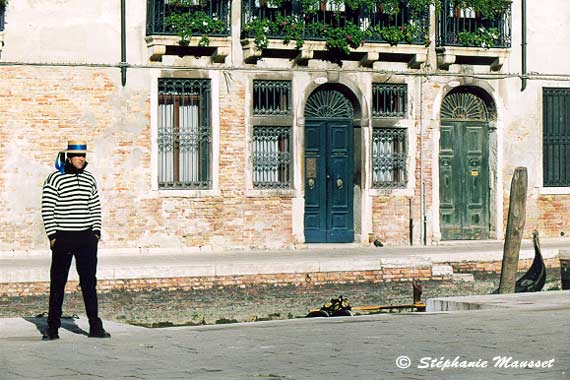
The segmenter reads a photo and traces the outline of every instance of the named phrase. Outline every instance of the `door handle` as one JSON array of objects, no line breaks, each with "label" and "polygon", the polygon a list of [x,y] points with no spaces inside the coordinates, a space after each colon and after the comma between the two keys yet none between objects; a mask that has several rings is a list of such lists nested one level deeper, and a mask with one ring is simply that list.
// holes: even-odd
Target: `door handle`
[{"label": "door handle", "polygon": [[315,188],[315,179],[313,178],[309,178],[308,181],[308,186],[310,190],[311,188],[311,190]]},{"label": "door handle", "polygon": [[337,187],[339,190],[343,188],[343,183],[344,185],[342,178],[338,178],[336,182]]}]

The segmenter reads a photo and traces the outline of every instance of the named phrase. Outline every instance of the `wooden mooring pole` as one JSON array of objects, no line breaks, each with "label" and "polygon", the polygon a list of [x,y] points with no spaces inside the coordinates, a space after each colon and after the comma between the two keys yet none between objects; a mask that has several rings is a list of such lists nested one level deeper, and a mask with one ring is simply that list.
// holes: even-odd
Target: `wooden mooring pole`
[{"label": "wooden mooring pole", "polygon": [[526,167],[517,167],[514,172],[511,185],[508,216],[502,263],[501,275],[498,294],[515,293],[515,288],[516,276],[519,258],[520,247],[526,219],[526,206],[528,179]]}]

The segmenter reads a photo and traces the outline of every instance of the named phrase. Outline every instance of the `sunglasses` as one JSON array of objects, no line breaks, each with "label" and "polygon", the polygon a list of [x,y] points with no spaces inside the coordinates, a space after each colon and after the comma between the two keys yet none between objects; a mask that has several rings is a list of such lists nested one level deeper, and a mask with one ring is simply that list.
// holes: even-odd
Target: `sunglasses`
[{"label": "sunglasses", "polygon": [[81,157],[86,157],[86,154],[84,153],[70,153],[66,156],[68,156],[68,158]]}]

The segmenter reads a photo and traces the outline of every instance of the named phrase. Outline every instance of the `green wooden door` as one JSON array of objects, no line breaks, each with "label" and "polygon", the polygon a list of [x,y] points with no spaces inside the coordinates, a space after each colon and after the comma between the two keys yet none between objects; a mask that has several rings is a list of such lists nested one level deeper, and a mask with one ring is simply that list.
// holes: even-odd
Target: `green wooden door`
[{"label": "green wooden door", "polygon": [[440,223],[443,240],[460,239],[485,239],[489,237],[489,174],[488,151],[488,124],[483,122],[442,122],[440,137],[439,163],[440,201]]},{"label": "green wooden door", "polygon": [[307,103],[305,129],[305,207],[304,222],[305,242],[319,243],[324,242],[354,242],[353,190],[353,136],[352,117],[352,107],[346,98],[338,92],[329,90],[316,93],[316,98],[312,94]]}]

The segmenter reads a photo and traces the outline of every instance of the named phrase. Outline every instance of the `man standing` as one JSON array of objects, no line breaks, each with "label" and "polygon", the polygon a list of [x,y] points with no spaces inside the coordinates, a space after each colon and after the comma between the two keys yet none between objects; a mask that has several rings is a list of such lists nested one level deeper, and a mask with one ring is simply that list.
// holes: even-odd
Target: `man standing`
[{"label": "man standing", "polygon": [[101,229],[101,210],[96,181],[93,175],[84,169],[87,165],[86,158],[87,147],[85,142],[69,140],[66,152],[60,152],[56,161],[56,171],[50,174],[43,185],[42,198],[42,218],[52,253],[52,259],[50,271],[50,289],[48,319],[48,328],[43,340],[52,340],[59,339],[58,330],[61,325],[61,319],[65,288],[72,259],[75,256],[77,270],[90,328],[88,337],[109,338],[110,334],[104,330],[101,320],[98,316],[98,305],[96,288],[97,247]]}]

